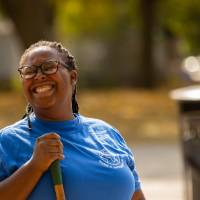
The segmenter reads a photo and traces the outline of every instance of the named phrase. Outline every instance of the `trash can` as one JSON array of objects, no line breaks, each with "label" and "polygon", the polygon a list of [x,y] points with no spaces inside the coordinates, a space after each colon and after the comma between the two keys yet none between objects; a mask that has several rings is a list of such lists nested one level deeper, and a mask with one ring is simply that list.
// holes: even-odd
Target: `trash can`
[{"label": "trash can", "polygon": [[179,117],[180,137],[183,155],[184,164],[185,180],[185,195],[187,200],[200,200],[200,84],[195,86],[190,86],[174,90],[170,94],[171,98],[177,101],[178,106],[179,110]]}]

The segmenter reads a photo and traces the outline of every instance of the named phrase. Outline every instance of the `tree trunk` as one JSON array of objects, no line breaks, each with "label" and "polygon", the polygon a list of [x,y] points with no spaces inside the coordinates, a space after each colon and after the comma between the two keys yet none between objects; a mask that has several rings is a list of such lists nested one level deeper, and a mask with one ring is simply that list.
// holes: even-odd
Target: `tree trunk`
[{"label": "tree trunk", "polygon": [[31,44],[39,40],[50,40],[54,39],[53,25],[54,13],[54,9],[53,5],[50,0],[16,0],[18,1],[12,0],[1,0],[2,7],[8,17],[10,17],[14,24],[18,35],[22,42],[22,43],[26,49],[30,44]]},{"label": "tree trunk", "polygon": [[141,66],[140,64],[141,72],[141,86],[145,87],[146,88],[152,88],[156,85],[156,81],[155,73],[156,75],[155,69],[155,65],[153,57],[153,46],[154,48],[153,40],[153,36],[155,24],[156,15],[156,8],[157,0],[150,0],[152,1],[146,0],[140,0],[140,6],[142,22],[141,40],[142,38],[141,45]]}]

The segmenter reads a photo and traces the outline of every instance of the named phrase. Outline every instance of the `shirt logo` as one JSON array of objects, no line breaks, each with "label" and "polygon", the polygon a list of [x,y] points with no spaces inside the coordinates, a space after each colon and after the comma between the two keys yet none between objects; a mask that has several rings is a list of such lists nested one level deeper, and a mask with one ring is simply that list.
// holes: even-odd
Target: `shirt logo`
[{"label": "shirt logo", "polygon": [[114,168],[122,168],[124,165],[122,160],[120,156],[116,154],[114,155],[110,153],[105,149],[103,149],[99,152],[99,156],[100,158],[99,163],[105,166],[105,167]]}]

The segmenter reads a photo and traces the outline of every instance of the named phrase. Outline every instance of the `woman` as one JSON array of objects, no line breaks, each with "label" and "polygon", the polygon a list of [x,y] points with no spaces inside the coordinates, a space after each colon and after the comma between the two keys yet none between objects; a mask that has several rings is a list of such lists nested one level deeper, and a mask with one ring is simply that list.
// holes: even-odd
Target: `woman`
[{"label": "woman", "polygon": [[25,118],[12,125],[1,130],[0,139],[0,196],[2,200],[22,200],[26,199],[33,200],[41,200],[39,199],[51,200],[56,199],[50,174],[48,169],[52,162],[59,159],[61,163],[62,174],[65,193],[68,200],[144,200],[144,199],[132,154],[118,131],[103,121],[81,116],[78,112],[78,105],[76,101],[76,95],[77,72],[74,59],[64,47],[60,43],[45,41],[39,41],[28,48],[21,57],[20,64],[18,70],[21,76],[24,94],[28,102],[28,106]]}]

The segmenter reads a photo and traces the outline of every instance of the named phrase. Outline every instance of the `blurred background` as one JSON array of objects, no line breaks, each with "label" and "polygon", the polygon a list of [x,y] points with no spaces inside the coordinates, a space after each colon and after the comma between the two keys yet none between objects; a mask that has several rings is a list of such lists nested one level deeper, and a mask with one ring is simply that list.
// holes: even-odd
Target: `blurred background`
[{"label": "blurred background", "polygon": [[199,24],[200,16],[200,1],[196,0],[150,0],[37,0],[0,0],[0,124],[1,128],[20,119],[25,110],[26,102],[23,96],[17,69],[20,56],[29,45],[41,39],[61,41],[69,50],[76,59],[79,70],[78,98],[81,113],[88,116],[103,119],[119,129],[134,153],[137,167],[141,177],[143,190],[148,200],[180,200],[184,199],[183,165],[180,144],[178,110],[176,102],[170,99],[169,94],[173,89],[198,84],[200,77],[200,28]]}]

